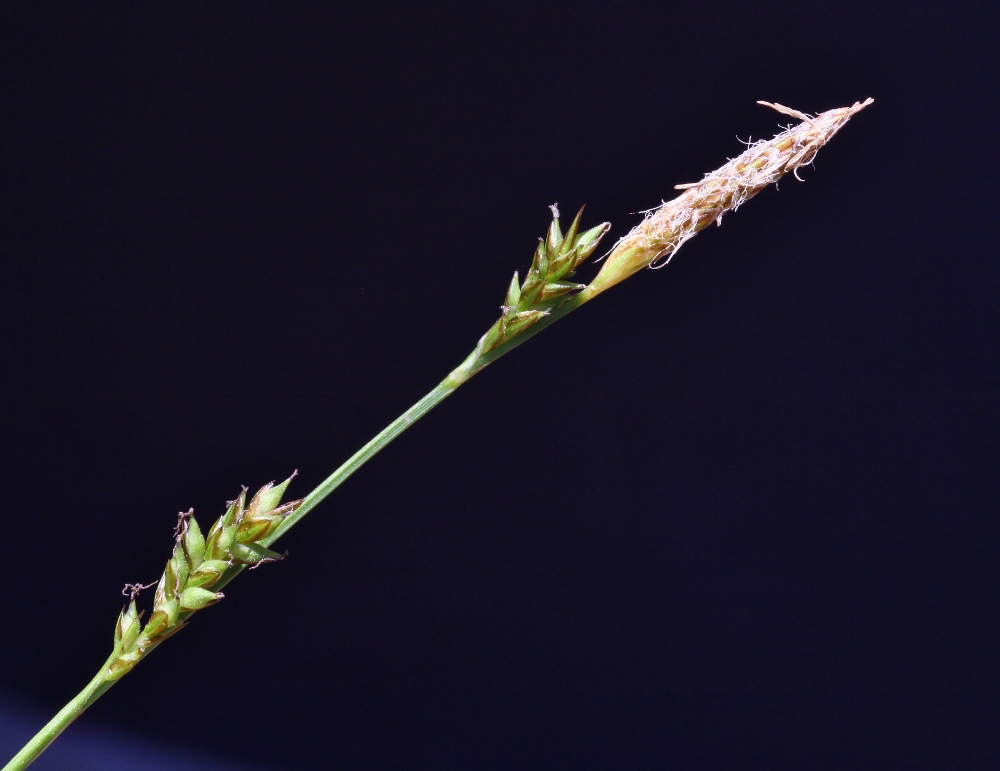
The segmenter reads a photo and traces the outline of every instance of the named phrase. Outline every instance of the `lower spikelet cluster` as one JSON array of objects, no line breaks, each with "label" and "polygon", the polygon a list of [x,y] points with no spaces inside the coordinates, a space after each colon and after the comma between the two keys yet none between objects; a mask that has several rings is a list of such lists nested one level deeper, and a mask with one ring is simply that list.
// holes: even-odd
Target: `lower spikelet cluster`
[{"label": "lower spikelet cluster", "polygon": [[621,239],[606,259],[600,272],[588,288],[590,295],[606,289],[644,267],[665,265],[682,244],[713,222],[720,223],[724,213],[733,210],[784,175],[812,162],[820,149],[843,127],[850,118],[873,102],[870,98],[864,102],[811,116],[777,104],[758,102],[802,121],[769,140],[763,140],[749,146],[745,152],[698,182],[675,186],[685,192],[676,198],[649,212],[643,222]]},{"label": "lower spikelet cluster", "polygon": [[212,590],[234,566],[254,566],[279,559],[283,556],[267,549],[260,542],[275,532],[289,515],[301,505],[301,500],[280,504],[284,492],[292,478],[279,485],[266,484],[246,506],[246,489],[230,504],[225,514],[216,521],[204,536],[191,511],[179,515],[173,553],[156,587],[153,612],[144,626],[141,621],[142,613],[137,611],[135,597],[144,586],[127,585],[124,593],[130,596],[129,603],[120,615],[115,630],[113,654],[103,676],[106,681],[117,680],[133,668],[149,650],[182,628],[191,614],[221,600],[224,594]]}]

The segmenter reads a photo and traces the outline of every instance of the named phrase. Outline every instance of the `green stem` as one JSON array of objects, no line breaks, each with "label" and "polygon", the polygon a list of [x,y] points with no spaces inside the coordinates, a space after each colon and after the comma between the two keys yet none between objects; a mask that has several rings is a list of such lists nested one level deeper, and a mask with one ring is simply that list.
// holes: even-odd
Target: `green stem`
[{"label": "green stem", "polygon": [[592,296],[585,290],[551,311],[549,315],[531,327],[484,355],[480,355],[475,351],[442,382],[391,423],[358,451],[304,498],[302,503],[293,514],[287,517],[280,528],[261,542],[265,546],[270,546],[384,447],[453,392],[462,384],[490,363],[524,342],[558,319],[577,308]]},{"label": "green stem", "polygon": [[66,727],[113,685],[114,681],[107,681],[104,676],[115,654],[111,655],[96,675],[81,692],[63,707],[5,766],[2,771],[19,771],[28,767],[62,732]]},{"label": "green stem", "polygon": [[281,527],[260,543],[268,547],[283,535],[377,453],[453,392],[472,375],[469,373],[470,365],[476,360],[471,356],[443,381],[387,426],[338,468],[326,479],[306,496],[296,511],[285,519]]},{"label": "green stem", "polygon": [[[479,354],[477,349],[438,385],[397,418],[353,455],[317,487],[308,494],[293,514],[287,517],[280,528],[260,543],[270,546],[383,448],[470,378],[496,359],[523,343],[563,316],[579,307],[594,295],[588,288],[551,311],[548,316],[485,354]],[[63,730],[118,680],[106,680],[107,668],[115,658],[114,652],[94,679],[55,716],[1,771],[18,771],[27,767],[56,739]],[[228,583],[246,567],[238,566],[227,571],[213,587],[213,592]],[[160,642],[143,650],[141,658],[149,654]],[[181,613],[181,621],[193,613]]]}]

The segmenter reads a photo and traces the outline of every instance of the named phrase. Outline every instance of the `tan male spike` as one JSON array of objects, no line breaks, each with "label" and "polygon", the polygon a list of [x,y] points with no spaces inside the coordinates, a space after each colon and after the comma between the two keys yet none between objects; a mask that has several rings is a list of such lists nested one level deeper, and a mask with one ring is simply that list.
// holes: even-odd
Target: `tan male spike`
[{"label": "tan male spike", "polygon": [[797,169],[812,162],[820,149],[842,128],[851,117],[872,103],[871,97],[864,102],[812,116],[781,105],[762,101],[757,102],[803,121],[770,139],[757,142],[736,158],[697,182],[677,185],[684,193],[650,212],[641,223],[618,242],[605,261],[601,270],[585,291],[591,296],[605,290],[644,267],[658,267],[666,264],[683,243],[712,222],[721,224],[722,214],[733,210],[788,172],[796,173]]}]

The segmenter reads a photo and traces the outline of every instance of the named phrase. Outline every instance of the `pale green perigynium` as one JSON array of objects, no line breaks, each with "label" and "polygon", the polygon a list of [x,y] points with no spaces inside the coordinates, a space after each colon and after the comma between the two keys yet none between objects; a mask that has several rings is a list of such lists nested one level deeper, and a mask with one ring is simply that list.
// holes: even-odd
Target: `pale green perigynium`
[{"label": "pale green perigynium", "polygon": [[389,442],[484,367],[558,319],[635,272],[673,254],[688,239],[784,175],[812,162],[819,149],[855,114],[870,105],[869,101],[811,116],[778,105],[763,103],[802,121],[774,137],[749,146],[745,152],[699,182],[678,187],[686,192],[651,212],[610,251],[597,276],[587,285],[566,281],[595,250],[610,226],[606,223],[579,233],[582,208],[564,235],[561,230],[557,210],[553,206],[553,222],[539,246],[523,283],[516,272],[507,292],[499,320],[484,334],[469,357],[423,398],[384,429],[301,501],[278,505],[290,479],[277,486],[265,485],[245,508],[245,490],[204,536],[190,512],[179,517],[173,552],[156,589],[151,617],[144,626],[135,602],[136,586],[116,625],[113,652],[93,680],[52,719],[2,770],[11,771],[26,768],[66,727],[113,684],[168,637],[181,629],[192,614],[223,599],[219,590],[244,568],[281,558],[267,548]]}]

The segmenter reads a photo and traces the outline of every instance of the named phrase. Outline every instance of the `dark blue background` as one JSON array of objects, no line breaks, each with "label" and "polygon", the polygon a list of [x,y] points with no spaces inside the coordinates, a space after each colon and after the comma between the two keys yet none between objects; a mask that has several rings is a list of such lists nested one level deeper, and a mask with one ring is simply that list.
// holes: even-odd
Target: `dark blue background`
[{"label": "dark blue background", "polygon": [[245,3],[162,7],[25,3],[0,10],[3,120],[0,124],[0,250],[3,256],[4,595],[0,685],[39,722],[13,729],[24,738],[84,684],[108,654],[124,582],[156,580],[168,555],[176,512],[191,507],[207,522],[245,485],[255,487],[299,469],[293,492],[303,494],[459,363],[495,318],[512,270],[525,270],[554,200],[567,212],[587,202],[587,222],[612,221],[614,240],[682,182],[691,182],[788,120],[754,104],[760,98],[815,112],[876,98],[819,156],[804,185],[789,178],[686,246],[666,271],[639,274],[481,374],[355,476],[283,541],[290,559],[239,578],[225,598],[110,691],[62,739],[119,735],[247,767],[628,768],[979,767],[1000,764],[997,335],[995,20],[972,4],[683,4],[471,7]]}]

